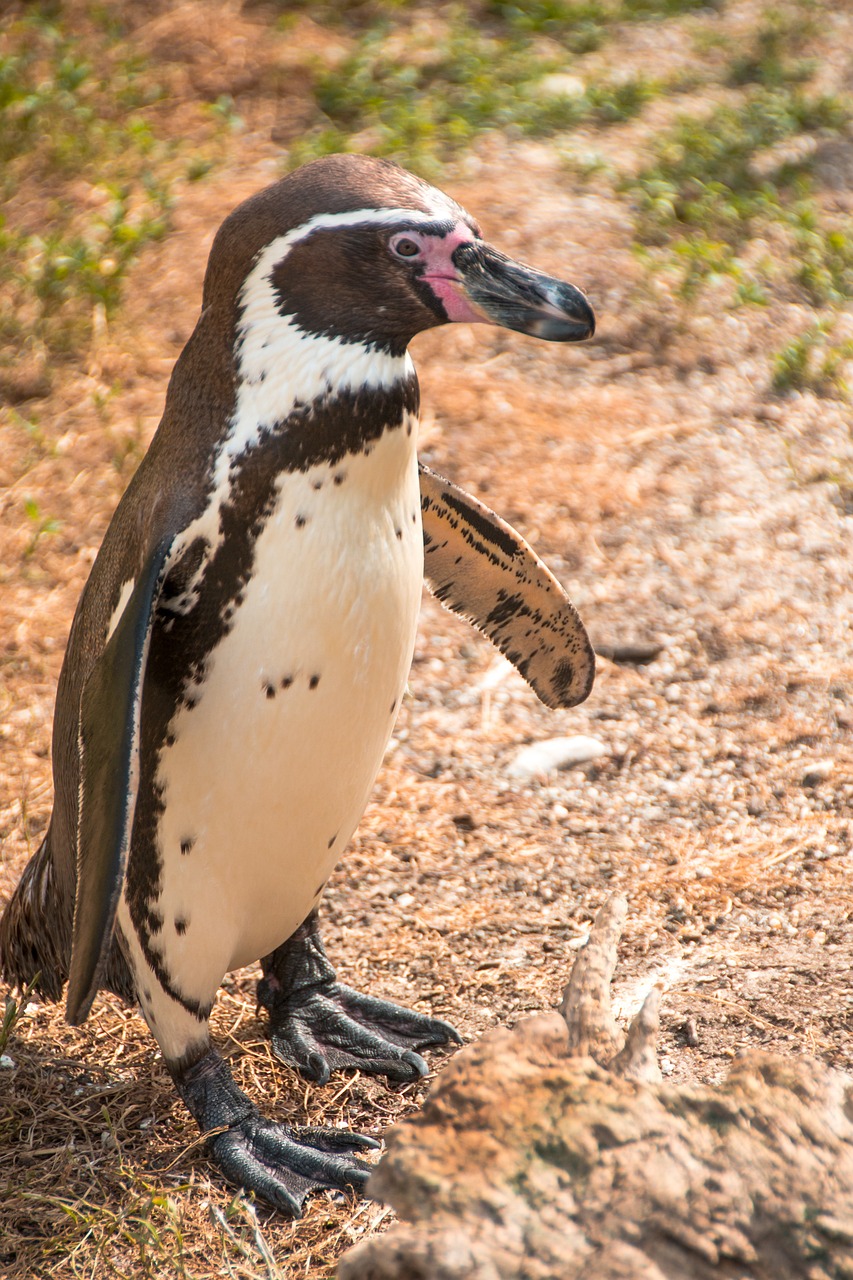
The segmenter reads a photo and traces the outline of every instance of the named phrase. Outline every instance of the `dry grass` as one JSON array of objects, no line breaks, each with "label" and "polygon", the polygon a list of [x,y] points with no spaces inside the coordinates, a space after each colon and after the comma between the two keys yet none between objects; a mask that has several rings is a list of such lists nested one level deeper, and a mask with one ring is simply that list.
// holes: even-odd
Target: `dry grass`
[{"label": "dry grass", "polygon": [[[592,699],[573,713],[546,714],[514,674],[504,675],[487,644],[427,600],[407,699],[370,809],[326,896],[326,942],[344,980],[448,1017],[467,1037],[555,1001],[594,910],[616,888],[630,899],[622,997],[663,977],[665,1067],[675,1078],[714,1079],[743,1043],[818,1053],[839,1066],[853,1063],[849,881],[853,841],[853,715],[850,407],[809,387],[782,398],[771,387],[774,354],[823,313],[780,284],[764,306],[735,306],[725,280],[685,300],[664,266],[650,272],[634,254],[631,208],[612,169],[639,169],[651,139],[684,102],[664,97],[615,130],[589,126],[551,145],[487,137],[445,171],[441,182],[474,211],[500,247],[585,285],[600,317],[595,344],[567,351],[502,333],[457,329],[422,336],[414,347],[426,406],[422,456],[479,494],[531,538],[568,587],[597,639],[665,641],[660,658],[641,669],[602,662]],[[310,113],[308,55],[334,61],[347,37],[304,16],[282,33],[264,8],[162,4],[132,7],[128,45],[153,60],[166,95],[154,105],[156,130],[173,145],[170,232],[145,245],[128,269],[121,304],[81,350],[53,366],[51,390],[0,409],[0,575],[3,626],[0,636],[0,895],[8,895],[49,819],[51,709],[69,621],[107,520],[159,418],[168,371],[194,324],[206,251],[223,213],[278,172],[282,146]],[[138,1016],[103,996],[82,1031],[67,1029],[57,1008],[30,1004],[6,1049],[16,1067],[0,1072],[0,1276],[329,1276],[342,1249],[387,1220],[381,1206],[319,1196],[295,1225],[235,1200],[210,1166]],[[240,1082],[271,1115],[380,1132],[417,1103],[421,1091],[342,1077],[317,1090],[274,1064],[254,1009],[252,972],[229,977],[215,1013],[214,1031]],[[714,100],[726,62],[718,42],[697,53],[697,31],[743,36],[764,21],[756,5],[730,3],[719,13],[624,27],[580,69],[655,55],[654,75],[700,65]],[[522,743],[565,733],[593,733],[609,753],[589,766],[518,787],[504,769]],[[32,174],[6,203],[8,224],[55,216]],[[849,16],[839,15],[817,50],[825,83],[850,47]],[[819,181],[814,198],[838,217],[853,207],[850,188]],[[203,104],[229,94],[244,127],[214,126]],[[82,203],[80,178],[56,180],[51,198]],[[194,147],[213,167],[197,182],[185,176]],[[579,170],[580,154],[603,156],[608,167]],[[687,1044],[680,1028],[694,1016],[700,1043]],[[821,760],[832,762],[823,780],[805,780]]]}]

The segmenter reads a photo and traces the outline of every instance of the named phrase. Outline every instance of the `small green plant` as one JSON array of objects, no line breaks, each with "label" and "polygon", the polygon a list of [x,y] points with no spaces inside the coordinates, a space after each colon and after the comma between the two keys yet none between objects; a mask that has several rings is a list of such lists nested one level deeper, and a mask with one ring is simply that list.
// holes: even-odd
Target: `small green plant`
[{"label": "small green plant", "polygon": [[777,394],[797,390],[810,390],[819,396],[847,398],[849,390],[845,375],[845,366],[853,360],[853,340],[834,344],[828,342],[828,327],[824,322],[812,326],[786,344],[774,357],[772,373],[772,388]]},{"label": "small green plant", "polygon": [[853,220],[844,228],[827,229],[822,227],[815,206],[805,199],[794,206],[788,217],[793,231],[797,266],[794,277],[804,289],[809,300],[817,306],[832,303],[843,303],[853,297]]},{"label": "small green plant", "polygon": [[10,995],[6,996],[3,1018],[0,1022],[0,1054],[4,1053],[10,1041],[15,1029],[35,990],[41,974],[37,974],[28,985],[23,988],[17,1001]]},{"label": "small green plant", "polygon": [[207,109],[212,116],[219,120],[234,132],[239,131],[243,126],[243,121],[236,109],[233,97],[229,94],[222,94],[214,102],[207,104]]},{"label": "small green plant", "polygon": [[32,526],[32,532],[24,552],[24,556],[27,560],[33,555],[40,540],[43,536],[57,533],[61,527],[61,522],[56,518],[43,516],[40,507],[34,498],[27,498],[24,504],[25,513]]},{"label": "small green plant", "polygon": [[779,88],[785,85],[800,83],[810,78],[816,68],[814,60],[799,56],[805,38],[813,29],[815,21],[798,10],[794,14],[771,10],[765,15],[765,25],[755,33],[750,47],[735,58],[728,71],[728,83],[735,86],[758,84],[770,88]]}]

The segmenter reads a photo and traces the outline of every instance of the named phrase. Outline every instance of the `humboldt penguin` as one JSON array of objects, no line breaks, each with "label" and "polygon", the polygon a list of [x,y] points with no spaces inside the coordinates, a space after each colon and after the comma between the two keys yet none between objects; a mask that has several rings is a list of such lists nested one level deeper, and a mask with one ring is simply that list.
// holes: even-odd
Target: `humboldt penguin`
[{"label": "humboldt penguin", "polygon": [[310,1079],[325,1082],[331,1069],[352,1068],[406,1081],[427,1071],[418,1050],[459,1038],[449,1025],[338,983],[318,935],[317,902],[365,807],[399,708],[412,658],[424,570],[439,599],[482,628],[550,706],[571,706],[590,692],[595,660],[582,624],[559,584],[514,531],[478,501],[417,463],[419,389],[407,347],[416,333],[449,322],[485,322],[557,342],[582,340],[594,332],[593,312],[581,291],[509,258],[483,241],[477,222],[448,196],[388,161],[345,155],[316,160],[246,200],[224,221],[212,244],[198,323],[172,371],[162,421],[112,520],[75,613],[58,687],[53,738],[54,805],[49,826],[0,923],[0,959],[5,978],[59,1000],[67,978],[67,1021],[82,1024],[101,986],[138,1002],[182,1099],[209,1140],[210,1153],[228,1179],[294,1216],[311,1189],[364,1186],[370,1167],[357,1153],[375,1142],[337,1129],[297,1128],[262,1117],[209,1040],[209,1015],[225,973],[260,959],[259,1003],[268,1010],[274,1052]]}]

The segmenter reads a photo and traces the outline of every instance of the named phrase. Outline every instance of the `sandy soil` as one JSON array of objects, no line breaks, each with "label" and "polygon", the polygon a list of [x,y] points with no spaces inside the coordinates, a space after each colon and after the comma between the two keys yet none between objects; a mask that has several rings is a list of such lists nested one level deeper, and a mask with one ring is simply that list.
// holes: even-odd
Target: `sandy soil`
[{"label": "sandy soil", "polygon": [[[369,810],[325,897],[325,941],[342,979],[451,1019],[466,1038],[555,1003],[596,908],[616,888],[629,896],[630,912],[616,998],[630,1009],[653,981],[664,982],[663,1070],[675,1079],[715,1081],[745,1045],[813,1055],[853,1070],[850,873],[853,862],[853,541],[853,496],[837,478],[853,460],[849,405],[810,394],[771,395],[769,356],[810,319],[800,300],[729,310],[711,294],[689,310],[647,276],[633,253],[630,211],[605,177],[578,179],[551,146],[488,138],[446,172],[442,184],[475,213],[498,246],[585,287],[599,316],[597,339],[578,349],[553,348],[516,335],[454,328],[422,336],[413,346],[425,406],[421,452],[426,463],[474,491],[526,535],[565,584],[599,644],[660,643],[660,656],[640,667],[601,660],[592,697],[575,711],[549,714],[485,641],[426,597],[408,696]],[[180,189],[169,236],[147,250],[131,273],[121,314],[80,361],[61,370],[50,397],[27,405],[42,425],[38,441],[6,419],[0,439],[2,627],[0,631],[0,905],[6,899],[49,820],[51,711],[69,621],[107,520],[159,418],[168,372],[195,320],[206,251],[223,213],[278,172],[277,107],[262,85],[246,92],[245,128],[207,179]],[[144,1274],[144,1258],[159,1260],[153,1274],[231,1275],[327,1275],[340,1249],[383,1222],[382,1207],[319,1197],[297,1225],[260,1214],[262,1234],[279,1270],[269,1270],[251,1220],[209,1166],[139,1017],[105,997],[83,1030],[65,1028],[59,1009],[31,1003],[8,1050],[16,1067],[0,1072],[8,1144],[0,1162],[7,1242],[0,1246],[0,1276]],[[379,1132],[416,1103],[423,1091],[340,1077],[318,1090],[272,1062],[247,969],[228,978],[215,1018],[216,1034],[238,1077],[271,1114]],[[519,784],[507,768],[522,745],[570,733],[596,737],[606,753],[588,765]],[[204,68],[232,91],[243,63],[213,56],[240,44],[210,36],[180,70]],[[641,131],[631,125],[585,142],[635,154]],[[35,541],[24,503],[31,496],[61,527]],[[192,23],[192,5],[166,15],[168,39]],[[147,1221],[160,1225],[158,1246],[145,1235]],[[139,42],[166,38],[151,24]]]}]

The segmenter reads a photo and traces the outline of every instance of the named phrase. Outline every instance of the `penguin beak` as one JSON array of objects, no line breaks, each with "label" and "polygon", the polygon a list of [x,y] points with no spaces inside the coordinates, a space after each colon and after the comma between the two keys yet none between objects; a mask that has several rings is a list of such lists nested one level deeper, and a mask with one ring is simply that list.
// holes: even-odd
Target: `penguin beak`
[{"label": "penguin beak", "polygon": [[452,260],[457,272],[457,286],[480,320],[549,341],[566,342],[580,341],[592,336],[595,329],[594,313],[584,294],[574,285],[555,279],[509,257],[481,241],[467,241],[454,250]]}]

